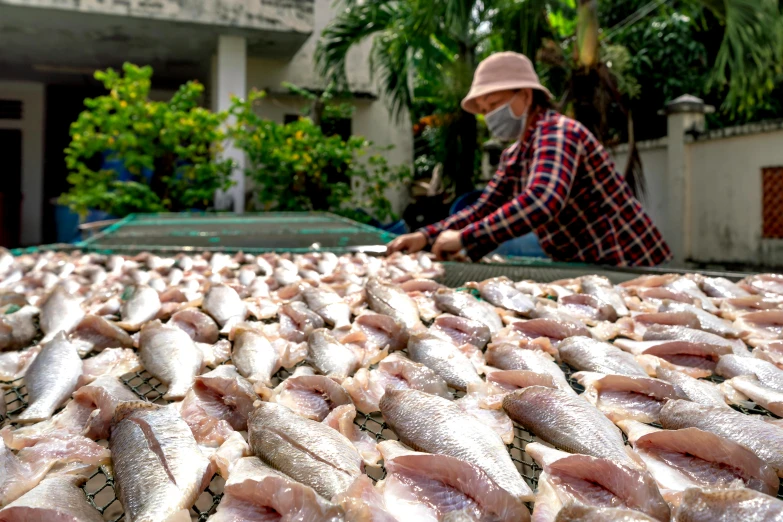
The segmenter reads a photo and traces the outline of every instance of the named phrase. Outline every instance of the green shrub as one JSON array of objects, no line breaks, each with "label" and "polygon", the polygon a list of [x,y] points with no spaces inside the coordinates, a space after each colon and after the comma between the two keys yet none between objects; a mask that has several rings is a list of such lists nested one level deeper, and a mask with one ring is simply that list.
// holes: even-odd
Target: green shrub
[{"label": "green shrub", "polygon": [[[64,151],[71,189],[60,197],[60,202],[84,216],[92,208],[117,216],[138,212],[182,211],[194,208],[205,208],[211,205],[216,190],[230,188],[231,160],[217,160],[216,155],[226,136],[221,127],[227,114],[216,114],[197,105],[205,87],[194,81],[184,84],[168,102],[158,102],[149,100],[152,72],[150,66],[140,67],[126,63],[121,74],[111,69],[95,72],[95,78],[102,82],[109,94],[85,100],[85,109],[70,127],[71,144]],[[120,180],[120,172],[102,168],[105,153],[109,159],[121,161],[131,177],[127,180]]]},{"label": "green shrub", "polygon": [[[256,189],[248,205],[251,210],[276,211],[328,211],[366,222],[372,217],[381,221],[398,219],[383,192],[389,187],[407,180],[411,174],[406,167],[390,167],[378,148],[361,136],[351,136],[345,141],[338,135],[328,135],[308,117],[301,117],[296,121],[286,124],[281,124],[261,118],[254,111],[255,104],[264,97],[263,91],[252,91],[246,100],[234,98],[229,112],[237,119],[230,131],[236,146],[246,153],[248,162],[246,172]],[[326,109],[323,116],[328,117],[332,111]],[[341,106],[339,113],[345,111],[345,106]]]}]

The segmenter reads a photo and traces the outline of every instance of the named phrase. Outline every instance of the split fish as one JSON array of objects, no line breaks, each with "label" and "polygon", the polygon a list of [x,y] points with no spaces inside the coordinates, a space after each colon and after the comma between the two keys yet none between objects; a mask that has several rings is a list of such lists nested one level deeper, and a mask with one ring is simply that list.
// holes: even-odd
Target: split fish
[{"label": "split fish", "polygon": [[330,500],[336,495],[346,490],[362,470],[362,458],[349,440],[332,428],[318,422],[303,418],[284,406],[278,404],[261,402],[248,420],[248,439],[252,452],[268,465],[299,482],[312,488],[320,495]]},{"label": "split fish", "polygon": [[35,422],[47,419],[52,416],[55,410],[65,402],[76,389],[82,370],[82,362],[75,347],[66,339],[65,334],[61,331],[48,342],[44,344],[40,352],[30,365],[25,375],[24,380],[28,393],[28,406],[17,419],[18,422]]},{"label": "split fish", "polygon": [[661,522],[669,522],[670,508],[661,495],[653,478],[647,471],[638,468],[625,465],[612,459],[579,454],[573,455],[535,442],[527,445],[525,451],[544,469],[539,479],[539,490],[534,507],[533,520],[554,520],[558,511],[564,507],[574,503],[598,507],[622,507],[642,512]]},{"label": "split fish", "polygon": [[146,285],[138,285],[131,288],[129,297],[122,304],[120,309],[121,313],[122,322],[117,324],[124,329],[130,331],[137,331],[147,322],[155,318],[161,309],[161,303],[158,292],[152,288]]},{"label": "split fish", "polygon": [[452,398],[445,380],[435,372],[423,364],[415,362],[401,355],[393,353],[380,361],[377,368],[372,370],[359,369],[353,377],[345,380],[342,384],[344,388],[349,394],[359,410],[368,414],[379,410],[379,401],[387,389],[416,389],[433,395],[437,395],[448,399]]},{"label": "split fish", "polygon": [[109,442],[112,457],[117,496],[125,510],[125,518],[130,522],[151,522],[163,520],[180,520],[176,517],[189,517],[188,510],[208,485],[212,476],[212,465],[207,457],[202,454],[187,424],[171,407],[162,407],[147,403],[127,403],[119,406],[115,412],[114,425]]},{"label": "split fish", "polygon": [[500,487],[504,489],[514,497],[524,501],[532,500],[533,494],[516,469],[500,437],[491,429],[460,409],[458,405],[446,399],[415,390],[396,390],[388,389],[379,402],[380,408],[385,420],[403,443],[417,450],[450,456],[460,459],[481,469]]},{"label": "split fish", "polygon": [[202,367],[203,361],[203,352],[198,348],[184,331],[176,327],[163,325],[158,321],[148,323],[142,328],[139,340],[140,358],[145,369],[151,374],[167,385],[168,389],[163,398],[174,400],[184,398]]},{"label": "split fish", "polygon": [[319,495],[312,489],[269,467],[256,457],[244,457],[237,461],[224,488],[224,495],[214,515],[210,517],[210,522],[234,522],[242,520],[267,520],[272,519],[329,522],[342,522],[341,509]]},{"label": "split fish", "polygon": [[741,445],[709,432],[694,428],[686,428],[678,430],[662,430],[631,420],[625,420],[618,423],[628,437],[636,452],[643,460],[664,493],[682,491],[691,487],[733,487],[737,483],[768,494],[775,495],[779,484],[779,480],[774,470],[753,453]]},{"label": "split fish", "polygon": [[50,293],[45,302],[40,307],[40,317],[39,315],[40,329],[45,334],[44,341],[48,341],[56,334],[61,331],[69,334],[79,323],[85,314],[81,307],[81,300],[67,292],[63,287],[58,286]]},{"label": "split fish", "polygon": [[747,415],[725,408],[713,406],[706,406],[682,400],[672,400],[663,406],[660,413],[660,422],[665,429],[677,429],[692,427],[713,433],[743,446],[750,450],[775,470],[779,476],[783,476],[783,429],[770,423],[765,422],[756,416]]},{"label": "split fish", "polygon": [[612,344],[601,342],[585,337],[573,337],[565,340],[558,345],[558,351],[562,360],[571,366],[579,370],[611,374],[617,374],[637,376],[647,376],[646,372],[630,354],[624,352]]},{"label": "split fish", "polygon": [[619,429],[596,408],[583,399],[556,389],[538,386],[532,386],[506,395],[503,401],[503,408],[510,418],[545,442],[566,451],[633,464],[634,460],[630,457]]},{"label": "split fish", "polygon": [[439,308],[446,312],[478,321],[487,326],[492,334],[495,334],[503,328],[502,320],[493,307],[486,302],[479,301],[473,295],[466,292],[459,292],[447,289],[441,289],[434,293],[434,298]]},{"label": "split fish", "polygon": [[408,347],[408,354],[411,360],[425,365],[439,375],[452,387],[459,390],[466,390],[469,384],[482,382],[481,378],[471,360],[452,343],[428,333],[418,333],[410,336]]},{"label": "split fish", "polygon": [[396,519],[403,520],[439,521],[454,516],[471,520],[494,520],[500,522],[525,522],[530,520],[529,511],[519,499],[500,487],[484,470],[472,464],[451,456],[417,452],[404,449],[394,440],[381,443],[387,475],[382,486],[385,504]]}]

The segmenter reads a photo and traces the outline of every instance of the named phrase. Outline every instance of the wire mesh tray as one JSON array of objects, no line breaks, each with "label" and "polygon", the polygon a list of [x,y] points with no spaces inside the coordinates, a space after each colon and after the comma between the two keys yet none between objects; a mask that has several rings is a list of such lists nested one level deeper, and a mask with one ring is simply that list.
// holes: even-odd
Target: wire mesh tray
[{"label": "wire mesh tray", "polygon": [[[103,466],[96,470],[82,488],[89,502],[102,514],[105,521],[114,522],[124,520],[123,507],[115,495],[113,475],[109,466]],[[523,478],[534,491],[538,484],[538,478],[542,470],[524,451],[526,445],[539,439],[514,422],[514,440],[507,447],[511,458]],[[142,399],[159,404],[169,403],[163,397],[167,390],[167,386],[143,370],[124,375],[119,379]],[[199,497],[190,510],[192,521],[204,522],[215,512],[223,494],[224,479],[216,474],[212,479],[208,487]],[[7,407],[7,419],[0,418],[0,426],[6,421],[13,423],[13,418],[27,407],[27,392],[22,379],[9,382],[0,380],[0,390],[4,390],[4,397]],[[386,440],[397,440],[396,436],[383,420],[379,413],[369,414],[358,412],[354,423],[361,429],[373,435],[378,442]],[[574,369],[562,363],[560,363],[570,385],[580,394],[584,389],[573,377]],[[374,481],[382,480],[385,476],[385,468],[366,467],[365,473]],[[762,408],[758,407],[751,409],[735,407],[744,414],[775,416]],[[276,375],[273,382],[276,384],[288,378],[293,373],[282,368]],[[783,485],[777,496],[783,500]],[[463,392],[456,392],[458,398]]]}]

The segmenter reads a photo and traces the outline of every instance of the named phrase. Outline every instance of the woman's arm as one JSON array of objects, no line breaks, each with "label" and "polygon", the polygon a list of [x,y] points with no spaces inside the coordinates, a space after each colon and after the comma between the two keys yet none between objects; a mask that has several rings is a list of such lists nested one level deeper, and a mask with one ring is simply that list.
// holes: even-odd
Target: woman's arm
[{"label": "woman's arm", "polygon": [[505,150],[501,156],[498,168],[478,199],[474,204],[441,221],[417,230],[426,236],[429,244],[432,244],[440,233],[445,230],[460,230],[479,219],[483,218],[500,207],[507,200],[503,193],[508,194],[509,188],[509,180],[505,173],[505,160],[508,154]]},{"label": "woman's arm", "polygon": [[577,169],[580,149],[579,135],[566,124],[543,127],[533,143],[533,155],[530,162],[527,187],[518,197],[504,204],[482,219],[464,227],[461,234],[462,245],[472,259],[477,260],[493,250],[502,243],[525,234],[549,222],[560,213],[569,195]]}]

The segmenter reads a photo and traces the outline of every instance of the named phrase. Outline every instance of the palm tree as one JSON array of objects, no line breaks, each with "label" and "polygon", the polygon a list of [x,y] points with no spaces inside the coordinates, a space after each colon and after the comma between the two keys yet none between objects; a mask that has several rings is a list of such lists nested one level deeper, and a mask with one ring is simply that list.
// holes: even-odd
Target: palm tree
[{"label": "palm tree", "polygon": [[[477,143],[476,118],[459,109],[459,100],[467,92],[472,74],[479,59],[493,50],[515,50],[537,59],[549,67],[550,87],[561,94],[560,107],[582,122],[601,140],[610,140],[610,129],[625,128],[624,138],[630,140],[631,152],[624,173],[633,186],[644,187],[641,166],[634,144],[632,120],[624,102],[617,73],[608,62],[612,31],[602,32],[599,26],[596,0],[342,0],[343,10],[323,32],[315,55],[320,74],[342,86],[346,87],[345,62],[348,49],[368,38],[373,38],[370,66],[394,117],[413,109],[420,100],[432,99],[451,109],[446,135],[448,153],[443,159],[445,173],[455,180],[458,195],[470,189]],[[777,0],[681,0],[708,13],[720,23],[723,30],[710,81],[710,85],[727,90],[723,110],[736,113],[747,113],[774,88],[783,64],[783,22]],[[638,22],[647,13],[669,0],[652,0],[632,15],[630,22]],[[562,34],[563,19],[572,30],[572,34]]]},{"label": "palm tree", "polygon": [[473,0],[462,1],[456,0],[342,0],[343,10],[323,32],[316,53],[316,60],[320,74],[346,88],[345,61],[349,48],[371,37],[370,70],[379,81],[384,98],[388,101],[391,115],[398,118],[417,104],[433,99],[438,105],[449,108],[445,138],[450,153],[443,158],[444,170],[455,181],[458,194],[471,190],[477,139],[477,123],[473,115],[459,109],[459,100],[467,92],[476,63],[477,48],[482,38],[480,28],[485,1]]}]

